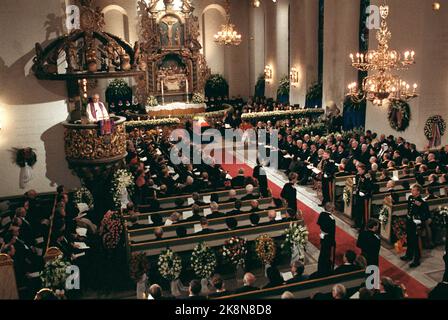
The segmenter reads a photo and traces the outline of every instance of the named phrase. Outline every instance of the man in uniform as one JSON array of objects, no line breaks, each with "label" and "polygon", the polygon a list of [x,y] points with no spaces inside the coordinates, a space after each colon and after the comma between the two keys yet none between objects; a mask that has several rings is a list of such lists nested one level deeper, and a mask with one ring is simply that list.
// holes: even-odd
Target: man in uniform
[{"label": "man in uniform", "polygon": [[360,162],[357,166],[357,173],[355,179],[354,202],[354,207],[355,223],[354,227],[361,230],[364,230],[366,224],[370,217],[370,198],[372,193],[373,187],[372,179],[369,174],[366,174],[366,166]]},{"label": "man in uniform", "polygon": [[318,262],[318,271],[319,275],[325,275],[330,274],[333,270],[334,264],[336,243],[335,238],[335,218],[331,215],[334,210],[334,205],[328,202],[325,206],[325,212],[321,212],[318,219],[317,223],[321,229],[320,238],[321,247]]},{"label": "man in uniform", "polygon": [[381,246],[381,242],[380,238],[377,233],[378,233],[379,225],[378,221],[370,219],[367,224],[367,230],[360,232],[357,242],[357,247],[361,248],[362,254],[366,259],[368,266],[373,265],[379,266],[379,254]]},{"label": "man in uniform", "polygon": [[424,223],[428,218],[430,213],[428,204],[423,199],[421,195],[422,191],[422,187],[418,184],[414,184],[411,189],[411,195],[408,200],[408,213],[406,217],[407,250],[405,256],[401,257],[401,260],[406,261],[414,260],[410,265],[411,269],[420,266],[421,250],[421,243],[419,233]]},{"label": "man in uniform", "polygon": [[326,203],[333,201],[333,197],[334,180],[334,176],[336,169],[335,162],[330,159],[331,154],[328,150],[323,153],[322,170],[322,187],[323,201],[321,206],[325,206]]}]

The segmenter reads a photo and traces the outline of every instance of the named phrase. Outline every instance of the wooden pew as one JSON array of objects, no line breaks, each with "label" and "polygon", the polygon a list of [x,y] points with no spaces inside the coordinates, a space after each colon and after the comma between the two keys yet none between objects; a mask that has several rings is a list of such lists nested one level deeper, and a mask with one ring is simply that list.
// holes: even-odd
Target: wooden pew
[{"label": "wooden pew", "polygon": [[[386,198],[384,202],[384,206],[388,211],[389,214],[387,223],[382,225],[380,228],[381,234],[380,232],[382,238],[389,243],[392,244],[392,234],[393,230],[392,229],[393,219],[397,217],[403,217],[407,215],[407,202],[396,204],[392,204],[390,200]],[[448,196],[435,199],[427,200],[430,210],[435,210],[440,206],[444,206],[448,205]]]},{"label": "wooden pew", "polygon": [[[128,234],[130,242],[142,242],[155,240],[154,231],[157,227],[153,226],[137,229],[132,230],[128,229]],[[193,235],[194,233],[194,226],[200,223],[199,221],[194,221],[192,222],[183,222],[168,226],[161,226],[164,232],[164,237],[167,238],[176,236],[176,229],[180,227],[186,228],[188,234]],[[210,228],[216,230],[225,230],[227,227],[226,222],[227,216],[219,218],[209,219],[208,222]],[[250,226],[250,215],[253,213],[245,213],[231,216],[229,217],[234,218],[238,221],[238,227],[246,226]],[[268,214],[269,210],[255,212],[260,216],[260,224],[267,223],[268,221]],[[287,208],[279,208],[274,211],[279,212],[284,216],[286,212]]]},{"label": "wooden pew", "polygon": [[[347,179],[345,187],[350,191],[350,200],[348,205],[344,203],[344,210],[343,214],[351,219],[353,218],[353,203],[354,197],[353,193],[355,188],[354,177],[351,179]],[[372,204],[372,200],[378,204],[378,199],[382,197],[384,198],[386,189],[387,181],[383,181],[375,183],[379,188],[379,192],[373,194],[370,203],[370,207]],[[397,189],[403,189],[403,184],[407,183],[411,186],[416,183],[416,177],[409,177],[411,178],[402,179],[394,182]],[[425,181],[428,181],[429,176],[425,176]],[[380,194],[377,197],[376,194]]]},{"label": "wooden pew", "polygon": [[[186,208],[174,209],[160,211],[150,212],[145,212],[134,215],[133,218],[137,218],[137,223],[144,224],[148,224],[148,217],[155,214],[159,214],[165,219],[171,215],[175,212],[182,214],[185,212],[189,212],[192,210],[190,206]],[[234,209],[234,203],[232,202],[225,203],[219,204],[219,211],[224,213],[233,209]],[[262,210],[267,205],[272,202],[272,198],[267,198],[257,199],[257,200]],[[252,200],[242,201],[242,210],[250,208],[250,204]],[[202,213],[206,209],[210,208],[209,204],[200,207]],[[125,214],[124,219],[127,220],[131,219],[131,216]]]},{"label": "wooden pew", "polygon": [[322,293],[331,296],[332,287],[336,284],[343,284],[347,290],[347,294],[351,296],[365,283],[366,275],[364,270],[360,270],[344,274],[330,276],[323,278],[283,285],[267,289],[263,289],[246,293],[236,294],[215,298],[213,300],[248,300],[271,299],[280,299],[282,294],[286,291],[293,293],[296,299],[309,299],[314,293]]},{"label": "wooden pew", "polygon": [[[187,206],[188,199],[192,199],[192,194],[186,194],[184,195],[177,195],[177,196],[161,198],[157,199],[160,204],[160,208],[167,209],[175,207],[175,201],[182,199]],[[223,190],[211,192],[207,192],[199,193],[200,199],[202,200],[206,197],[210,197],[213,193],[219,196],[219,202],[225,202],[229,197],[229,193],[230,189],[225,189],[227,190]],[[240,198],[247,194],[245,188],[236,188],[236,198]],[[254,187],[253,193],[258,194],[259,192],[259,187]],[[139,208],[143,210],[149,206],[147,205],[140,205]]]},{"label": "wooden pew", "polygon": [[156,241],[152,241],[135,244],[130,243],[127,237],[128,251],[129,254],[144,252],[149,256],[158,255],[168,247],[176,252],[192,251],[197,244],[202,241],[205,241],[209,247],[218,247],[223,245],[224,241],[234,236],[244,237],[247,241],[252,241],[262,234],[266,234],[272,238],[282,236],[284,233],[285,229],[289,227],[290,222],[279,222],[271,224],[263,225],[254,227],[244,228],[228,231],[229,230],[215,232],[207,234],[196,235],[180,238],[169,239]]}]

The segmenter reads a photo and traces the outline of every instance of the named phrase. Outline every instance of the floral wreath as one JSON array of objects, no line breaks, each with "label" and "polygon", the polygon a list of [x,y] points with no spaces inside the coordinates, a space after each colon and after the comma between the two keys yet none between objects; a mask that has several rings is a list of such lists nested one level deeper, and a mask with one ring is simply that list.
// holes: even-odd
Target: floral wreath
[{"label": "floral wreath", "polygon": [[85,187],[80,187],[82,188],[77,189],[74,194],[74,201],[76,204],[83,203],[87,204],[89,207],[90,208],[92,207],[94,203],[94,199],[93,196],[89,190]]},{"label": "floral wreath", "polygon": [[404,217],[395,217],[392,221],[392,227],[393,233],[397,242],[401,242],[404,246],[407,242],[406,227],[406,218]]},{"label": "floral wreath", "polygon": [[113,178],[112,186],[111,191],[113,196],[113,200],[115,205],[117,209],[121,207],[122,203],[121,202],[121,192],[125,189],[126,189],[131,192],[132,192],[130,186],[131,188],[134,184],[134,178],[130,171],[129,171],[125,169],[120,169],[115,172]]},{"label": "floral wreath", "polygon": [[[424,131],[425,137],[431,142],[431,146],[429,147],[436,146],[437,146],[441,144],[441,142],[436,140],[445,134],[446,128],[446,123],[444,119],[439,115],[436,115],[429,118],[428,119],[425,124]],[[434,135],[433,129],[435,129],[433,125],[437,125],[438,133],[438,137]]]},{"label": "floral wreath", "polygon": [[161,276],[165,279],[169,281],[173,281],[178,279],[181,273],[182,269],[182,261],[179,255],[175,253],[170,249],[166,249],[168,250],[162,252],[159,256],[158,261],[158,269]]},{"label": "floral wreath", "polygon": [[154,96],[152,95],[148,97],[147,101],[147,105],[150,107],[154,107],[159,105],[157,98]]},{"label": "floral wreath", "polygon": [[285,239],[281,247],[287,254],[292,254],[294,246],[300,249],[305,249],[308,239],[309,232],[306,226],[299,225],[297,222],[293,222],[285,231]]},{"label": "floral wreath", "polygon": [[439,208],[438,210],[434,212],[433,216],[432,223],[435,227],[439,227],[444,228],[448,225],[448,207],[442,207],[444,208]]},{"label": "floral wreath", "polygon": [[37,162],[37,156],[33,149],[29,147],[25,148],[19,149],[15,149],[16,153],[15,163],[20,167],[24,167],[27,165],[31,167]]},{"label": "floral wreath", "polygon": [[226,240],[222,248],[222,254],[224,258],[229,262],[234,265],[240,265],[244,266],[247,252],[246,240],[242,238],[238,237],[233,237],[227,240]]},{"label": "floral wreath", "polygon": [[386,228],[386,226],[389,220],[389,211],[386,206],[383,206],[379,212],[379,217],[378,219],[380,223],[383,227],[384,228]]},{"label": "floral wreath", "polygon": [[149,264],[148,259],[145,253],[139,253],[137,254],[132,255],[130,262],[130,276],[133,281],[138,282],[141,280],[143,275],[149,272]]},{"label": "floral wreath", "polygon": [[70,263],[64,260],[62,254],[55,259],[47,262],[46,261],[44,268],[40,274],[40,278],[43,286],[52,289],[64,289],[66,281],[69,275],[66,270],[72,265]]},{"label": "floral wreath", "polygon": [[351,202],[350,203],[351,199],[351,192],[349,188],[347,187],[345,187],[343,191],[343,200],[346,207],[348,207],[349,206]]},{"label": "floral wreath", "polygon": [[411,111],[410,107],[408,103],[402,100],[391,100],[388,113],[388,118],[390,126],[395,130],[399,132],[405,131],[409,126],[411,118]]},{"label": "floral wreath", "polygon": [[206,246],[205,242],[200,242],[194,249],[191,258],[191,264],[192,268],[197,276],[202,279],[207,279],[211,277],[215,270],[217,265],[217,259],[215,254],[213,250]]},{"label": "floral wreath", "polygon": [[194,93],[192,99],[192,103],[197,104],[199,104],[204,103],[205,99],[204,95],[203,95],[200,93]]},{"label": "floral wreath", "polygon": [[256,239],[256,252],[258,257],[261,261],[263,264],[267,265],[272,263],[275,258],[276,254],[276,248],[274,240],[266,234],[264,234]]},{"label": "floral wreath", "polygon": [[121,217],[119,213],[115,211],[110,211],[105,214],[101,223],[102,236],[104,247],[108,249],[115,249],[118,245],[121,239],[122,234],[124,229]]}]

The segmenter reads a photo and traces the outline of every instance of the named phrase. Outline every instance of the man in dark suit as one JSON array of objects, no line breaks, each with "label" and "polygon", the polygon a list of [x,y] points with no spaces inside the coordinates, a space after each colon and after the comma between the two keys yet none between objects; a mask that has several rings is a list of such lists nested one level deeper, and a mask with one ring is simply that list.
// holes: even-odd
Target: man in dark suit
[{"label": "man in dark suit", "polygon": [[260,197],[252,192],[254,192],[254,188],[253,185],[249,184],[246,187],[246,195],[241,198],[241,201],[245,201],[250,200],[257,199]]},{"label": "man in dark suit", "polygon": [[379,229],[379,224],[376,220],[370,219],[367,224],[367,230],[360,232],[357,242],[357,247],[363,250],[361,254],[365,257],[367,261],[367,265],[372,265],[379,266],[379,254],[381,246],[381,242],[380,238],[377,233]]},{"label": "man in dark suit", "polygon": [[244,285],[241,287],[235,290],[234,293],[236,294],[259,290],[259,288],[254,286],[256,279],[256,278],[253,274],[248,272],[244,275],[243,280]]},{"label": "man in dark suit", "polygon": [[372,180],[369,174],[367,174],[366,167],[365,165],[361,163],[356,166],[358,172],[355,178],[354,201],[355,223],[354,227],[363,230],[366,224],[370,217],[370,200],[373,189],[373,185]]},{"label": "man in dark suit", "polygon": [[202,288],[202,286],[200,280],[197,280],[195,279],[190,282],[189,291],[189,297],[186,299],[191,300],[204,300],[205,298],[205,297],[200,295]]},{"label": "man in dark suit", "polygon": [[267,176],[265,170],[259,160],[258,158],[257,160],[257,164],[254,168],[253,173],[253,177],[258,180],[259,189],[262,196],[266,196],[267,195],[268,185],[268,181]]},{"label": "man in dark suit", "polygon": [[245,173],[243,168],[239,169],[238,174],[236,177],[232,178],[231,182],[232,188],[240,188],[244,187],[245,183]]},{"label": "man in dark suit", "polygon": [[344,255],[343,259],[344,263],[335,269],[334,273],[337,274],[342,274],[352,272],[360,269],[359,268],[359,267],[354,264],[354,263],[356,259],[356,254],[353,250],[348,250]]},{"label": "man in dark suit", "polygon": [[226,216],[229,216],[238,215],[242,213],[241,210],[242,204],[241,200],[236,200],[234,204],[234,209],[226,213]]},{"label": "man in dark suit", "polygon": [[285,184],[281,192],[280,196],[285,200],[287,204],[287,208],[297,211],[297,191],[294,186],[296,185],[298,179],[298,175],[295,173],[290,173],[288,179],[289,177],[289,182]]},{"label": "man in dark suit", "polygon": [[200,220],[202,216],[200,214],[201,210],[200,207],[195,204],[194,203],[192,207],[192,211],[193,215],[190,217],[184,220],[184,222],[187,222],[200,221]]},{"label": "man in dark suit", "polygon": [[225,289],[224,282],[222,278],[219,274],[215,274],[217,275],[214,275],[211,281],[212,284],[215,291],[207,296],[210,298],[215,298],[224,296],[229,294],[229,292]]},{"label": "man in dark suit", "polygon": [[203,206],[207,205],[204,201],[200,200],[200,196],[199,193],[196,192],[192,194],[192,198],[194,202],[194,204],[199,206]]},{"label": "man in dark suit", "polygon": [[323,200],[321,206],[323,207],[327,202],[332,202],[334,185],[334,175],[336,171],[336,166],[334,161],[330,159],[331,154],[328,150],[323,153],[322,170],[322,188]]},{"label": "man in dark suit", "polygon": [[210,205],[211,213],[208,215],[207,216],[208,219],[212,219],[224,217],[226,215],[218,210],[219,208],[218,204],[215,202],[211,202]]},{"label": "man in dark suit", "polygon": [[208,222],[207,218],[203,217],[200,219],[200,223],[202,230],[194,234],[196,235],[200,235],[212,233],[214,230],[210,228],[209,229]]},{"label": "man in dark suit", "polygon": [[288,284],[292,283],[296,283],[308,280],[308,276],[306,275],[304,275],[305,268],[303,264],[303,263],[298,260],[297,260],[291,263],[291,273],[293,274],[293,278],[287,281],[286,283]]}]

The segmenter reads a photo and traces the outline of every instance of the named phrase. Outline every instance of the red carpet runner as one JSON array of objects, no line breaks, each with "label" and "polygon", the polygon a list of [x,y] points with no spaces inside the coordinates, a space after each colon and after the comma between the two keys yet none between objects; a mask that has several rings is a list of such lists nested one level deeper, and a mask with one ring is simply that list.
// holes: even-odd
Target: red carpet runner
[{"label": "red carpet runner", "polygon": [[[390,277],[396,281],[402,283],[406,286],[408,294],[410,298],[427,298],[428,288],[402,270],[391,263],[382,257],[380,257],[380,265],[381,275]],[[303,217],[309,230],[309,241],[318,248],[320,248],[320,229],[316,223],[318,218],[318,213],[306,205],[299,201],[298,202],[298,206],[303,213]],[[356,239],[340,228],[337,228],[336,233],[336,241],[337,245],[336,256],[337,265],[341,263],[343,255],[349,249],[354,250],[359,254],[360,252],[356,246]],[[237,176],[239,168],[243,168],[246,175],[252,175],[252,168],[251,168],[245,164],[222,164],[223,168],[229,172],[231,176]],[[269,182],[269,187],[272,191],[274,197],[280,197],[282,187],[281,187],[270,181]]]}]

